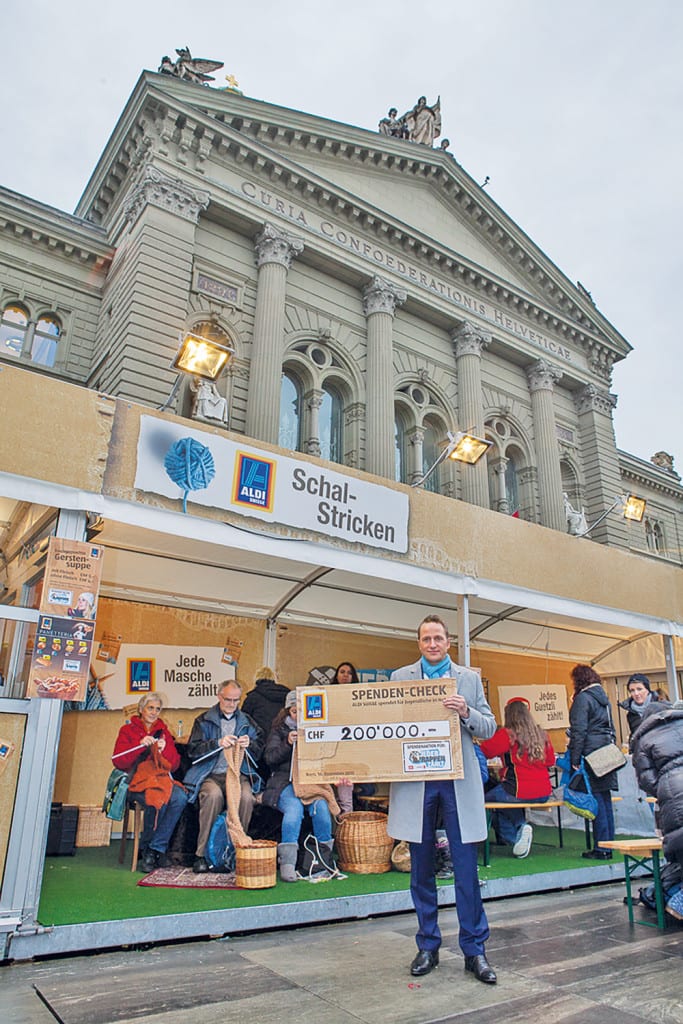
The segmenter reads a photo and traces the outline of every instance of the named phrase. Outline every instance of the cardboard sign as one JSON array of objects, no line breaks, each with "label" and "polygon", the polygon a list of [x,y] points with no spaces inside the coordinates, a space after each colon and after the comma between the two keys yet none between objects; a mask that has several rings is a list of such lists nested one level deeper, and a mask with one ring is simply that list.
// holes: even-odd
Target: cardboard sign
[{"label": "cardboard sign", "polygon": [[528,701],[530,713],[536,723],[546,730],[567,728],[569,724],[569,716],[567,702],[567,688],[562,684],[547,684],[543,686],[502,686],[498,688],[498,696],[500,707],[500,721],[503,721],[505,704],[510,700],[516,697],[522,697]]},{"label": "cardboard sign", "polygon": [[343,777],[355,782],[383,782],[416,779],[451,779],[464,777],[459,720],[457,714],[444,708],[442,699],[456,692],[456,680],[442,678],[377,684],[345,685],[297,688],[297,751],[299,778],[302,783],[335,783]]}]

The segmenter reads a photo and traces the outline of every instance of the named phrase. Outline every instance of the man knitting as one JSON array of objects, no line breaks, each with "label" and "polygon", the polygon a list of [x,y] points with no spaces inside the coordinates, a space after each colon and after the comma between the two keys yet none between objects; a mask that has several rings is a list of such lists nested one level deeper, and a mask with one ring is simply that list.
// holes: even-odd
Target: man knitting
[{"label": "man knitting", "polygon": [[[238,707],[241,696],[241,688],[238,682],[228,680],[221,684],[218,693],[218,703],[196,718],[194,722],[187,749],[192,766],[185,777],[184,784],[189,790],[189,803],[199,800],[199,831],[193,870],[196,874],[206,872],[210,869],[204,853],[215,818],[226,809],[226,774],[228,766],[225,751],[236,745],[248,749],[253,759],[258,760],[264,743],[262,733],[254,721]],[[243,830],[248,833],[255,801],[250,781],[245,774],[240,779],[239,817]]]}]

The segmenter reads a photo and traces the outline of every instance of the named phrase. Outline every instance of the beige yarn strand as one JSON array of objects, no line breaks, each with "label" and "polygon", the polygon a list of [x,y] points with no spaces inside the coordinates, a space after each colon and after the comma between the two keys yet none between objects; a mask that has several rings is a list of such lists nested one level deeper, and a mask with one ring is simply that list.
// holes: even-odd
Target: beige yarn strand
[{"label": "beige yarn strand", "polygon": [[239,818],[239,808],[241,793],[241,777],[240,770],[244,755],[244,748],[236,744],[224,750],[227,763],[226,780],[227,823],[231,840],[235,848],[242,847],[250,847],[255,845],[253,840],[245,833]]}]

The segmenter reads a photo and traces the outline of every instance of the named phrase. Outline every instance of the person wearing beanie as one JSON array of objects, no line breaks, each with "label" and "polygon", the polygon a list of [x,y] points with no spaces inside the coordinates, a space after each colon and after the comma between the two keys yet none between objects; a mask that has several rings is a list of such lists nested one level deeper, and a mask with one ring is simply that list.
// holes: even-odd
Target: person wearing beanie
[{"label": "person wearing beanie", "polygon": [[278,810],[282,813],[281,838],[277,850],[280,879],[284,882],[296,882],[298,877],[296,869],[299,852],[299,839],[304,813],[308,811],[314,836],[317,841],[326,875],[330,876],[333,872],[332,852],[333,848],[332,819],[338,817],[340,810],[330,785],[306,785],[299,782],[295,753],[297,736],[297,705],[296,690],[287,694],[284,707],[275,718],[265,746],[264,758],[271,771],[263,796],[264,805]]},{"label": "person wearing beanie", "polygon": [[255,673],[254,688],[247,694],[243,703],[242,710],[256,722],[266,738],[269,734],[274,718],[285,705],[285,700],[290,692],[287,687],[279,683],[277,673],[270,666],[263,666]]},{"label": "person wearing beanie", "polygon": [[644,712],[651,704],[659,700],[658,696],[651,692],[651,684],[649,679],[646,675],[639,673],[634,673],[629,678],[627,685],[628,697],[624,700],[619,702],[619,706],[626,711],[629,730],[630,737],[641,723]]}]

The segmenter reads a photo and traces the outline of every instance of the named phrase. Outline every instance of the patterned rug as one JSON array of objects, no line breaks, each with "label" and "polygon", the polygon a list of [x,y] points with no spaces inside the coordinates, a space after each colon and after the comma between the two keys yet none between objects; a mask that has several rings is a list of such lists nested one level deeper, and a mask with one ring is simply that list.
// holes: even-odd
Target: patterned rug
[{"label": "patterned rug", "polygon": [[138,886],[186,888],[233,889],[237,888],[234,874],[208,872],[195,875],[191,868],[182,866],[173,866],[166,868],[158,868],[141,878],[138,882]]}]

